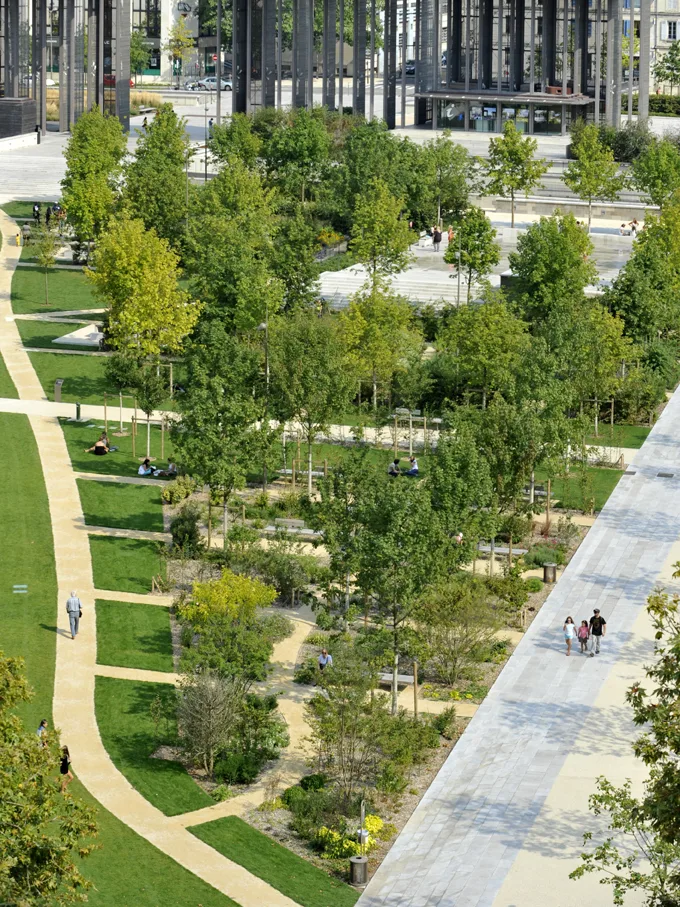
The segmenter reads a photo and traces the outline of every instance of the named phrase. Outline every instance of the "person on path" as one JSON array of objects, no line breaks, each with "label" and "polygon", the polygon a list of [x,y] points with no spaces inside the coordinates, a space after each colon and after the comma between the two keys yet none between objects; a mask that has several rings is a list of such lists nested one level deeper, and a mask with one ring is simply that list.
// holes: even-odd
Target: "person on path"
[{"label": "person on path", "polygon": [[36,736],[37,736],[43,748],[47,747],[47,743],[48,723],[47,719],[42,719],[36,732]]},{"label": "person on path", "polygon": [[82,616],[82,604],[75,591],[72,591],[70,596],[66,604],[66,608],[69,618],[72,639],[75,639],[79,629],[79,621]]},{"label": "person on path", "polygon": [[580,642],[580,652],[587,654],[588,642],[590,634],[588,623],[586,620],[582,620],[581,624],[578,630],[578,638]]},{"label": "person on path", "polygon": [[327,666],[332,667],[333,663],[333,658],[324,647],[321,653],[318,657],[319,670],[322,672]]},{"label": "person on path", "polygon": [[15,238],[15,243],[17,247],[21,247],[21,232],[17,230]]},{"label": "person on path", "polygon": [[52,210],[51,206],[48,205],[46,209],[45,218],[45,223],[48,230],[49,228],[52,214]]},{"label": "person on path", "polygon": [[606,620],[601,616],[600,609],[594,609],[593,616],[590,620],[589,625],[591,640],[591,648],[590,657],[600,653],[601,639],[606,633]]},{"label": "person on path", "polygon": [[571,654],[572,641],[576,638],[576,628],[572,617],[568,616],[563,627],[567,651],[567,657]]},{"label": "person on path", "polygon": [[454,236],[454,231],[452,225],[449,225],[448,230],[448,241],[449,245],[453,242]]},{"label": "person on path", "polygon": [[63,746],[61,752],[60,768],[61,780],[61,790],[62,794],[65,793],[67,786],[73,780],[73,776],[70,770],[70,756],[68,748],[69,747]]},{"label": "person on path", "polygon": [[145,116],[142,124],[142,128],[146,134],[148,128],[148,120],[147,116]]},{"label": "person on path", "polygon": [[434,226],[432,232],[433,247],[435,252],[440,252],[440,244],[442,239],[442,235],[441,231],[438,226]]}]

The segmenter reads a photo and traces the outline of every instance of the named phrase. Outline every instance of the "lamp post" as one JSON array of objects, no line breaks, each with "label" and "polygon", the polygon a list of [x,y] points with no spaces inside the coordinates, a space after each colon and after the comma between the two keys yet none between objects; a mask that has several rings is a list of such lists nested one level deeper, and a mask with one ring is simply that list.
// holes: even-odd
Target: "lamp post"
[{"label": "lamp post", "polygon": [[[263,420],[263,427],[265,432],[269,432],[269,415],[268,411],[269,401],[270,379],[268,342],[268,298],[265,298],[265,321],[259,325],[257,329],[264,332],[265,373],[265,408]],[[263,491],[266,492],[268,479],[267,460],[266,455],[263,464]],[[284,457],[285,455],[285,443],[284,445]]]},{"label": "lamp post", "polygon": [[461,264],[462,242],[459,228],[458,245],[458,249],[456,253],[457,267],[457,307],[461,306],[460,305],[461,279]]}]

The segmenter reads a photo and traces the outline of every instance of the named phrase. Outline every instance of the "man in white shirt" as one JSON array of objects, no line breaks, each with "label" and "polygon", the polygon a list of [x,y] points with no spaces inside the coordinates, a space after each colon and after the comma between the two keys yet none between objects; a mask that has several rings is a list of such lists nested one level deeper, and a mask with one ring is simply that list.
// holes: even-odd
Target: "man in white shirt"
[{"label": "man in white shirt", "polygon": [[82,604],[75,591],[72,591],[70,596],[66,604],[66,610],[68,614],[72,639],[75,639],[79,629],[79,622],[82,612]]},{"label": "man in white shirt", "polygon": [[324,648],[318,658],[319,670],[322,671],[328,666],[333,666],[333,661],[332,656],[328,653],[326,649]]}]

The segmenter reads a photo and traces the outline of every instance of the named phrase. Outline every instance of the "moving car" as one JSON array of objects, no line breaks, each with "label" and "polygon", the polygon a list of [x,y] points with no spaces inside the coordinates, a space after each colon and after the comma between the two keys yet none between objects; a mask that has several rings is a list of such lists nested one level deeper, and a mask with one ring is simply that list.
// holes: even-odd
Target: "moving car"
[{"label": "moving car", "polygon": [[[197,81],[198,90],[212,91],[216,90],[217,84],[217,78],[214,76],[209,76]],[[221,78],[221,91],[231,91],[233,87],[231,79]]]}]

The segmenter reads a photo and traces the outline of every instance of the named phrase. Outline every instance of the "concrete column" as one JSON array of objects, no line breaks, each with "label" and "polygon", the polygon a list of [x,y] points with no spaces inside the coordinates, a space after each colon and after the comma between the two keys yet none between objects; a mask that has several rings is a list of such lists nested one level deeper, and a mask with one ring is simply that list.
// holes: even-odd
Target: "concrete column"
[{"label": "concrete column", "polygon": [[365,80],[366,58],[366,0],[354,0],[353,9],[354,14],[353,31],[353,66],[352,89],[352,104],[354,113],[365,115]]},{"label": "concrete column", "polygon": [[87,11],[87,75],[86,79],[87,101],[87,109],[91,110],[93,106],[96,106],[97,88],[97,7],[96,0],[88,0]]},{"label": "concrete column", "polygon": [[478,72],[478,87],[489,89],[492,85],[492,43],[493,21],[493,0],[480,0],[480,50]]},{"label": "concrete column", "polygon": [[600,125],[601,115],[601,57],[602,35],[602,0],[597,0],[595,28],[595,46],[596,50],[595,57],[595,97],[594,120],[597,125]]},{"label": "concrete column", "polygon": [[448,73],[448,84],[461,81],[461,58],[462,36],[462,0],[449,0],[449,16],[448,39],[447,61]]},{"label": "concrete column", "polygon": [[370,65],[369,88],[369,119],[373,121],[375,108],[375,78],[376,56],[376,0],[370,0]]},{"label": "concrete column", "polygon": [[232,51],[233,62],[232,67],[232,112],[245,113],[247,109],[247,75],[249,63],[247,59],[247,40],[248,0],[233,0]]},{"label": "concrete column", "polygon": [[335,99],[336,81],[336,57],[337,35],[337,7],[336,0],[324,0],[323,13],[323,58],[322,103],[330,110],[334,110],[336,105]]},{"label": "concrete column", "polygon": [[574,94],[581,94],[584,90],[587,83],[587,29],[588,11],[587,0],[576,0],[574,35]]},{"label": "concrete column", "polygon": [[116,114],[125,132],[129,132],[130,120],[130,45],[131,23],[131,5],[130,0],[116,0],[116,36],[115,66],[116,76]]},{"label": "concrete column", "polygon": [[263,0],[262,15],[262,101],[262,105],[266,107],[275,107],[276,98],[277,54],[276,29],[276,0]]},{"label": "concrete column", "polygon": [[629,17],[629,57],[628,72],[628,95],[627,102],[628,123],[632,124],[633,104],[633,84],[634,62],[634,26],[635,18],[634,16],[635,4],[634,0],[630,0]]},{"label": "concrete column", "polygon": [[310,45],[310,36],[313,18],[310,23],[310,18],[313,14],[313,0],[293,0],[293,29],[294,37],[293,60],[293,107],[311,107],[310,100],[310,87],[312,80],[312,73],[310,67],[310,61],[312,49]]},{"label": "concrete column", "polygon": [[[529,93],[534,95],[535,77],[535,54],[536,32],[536,0],[531,0],[531,12],[530,35],[530,48]],[[531,106],[530,109],[530,121],[531,119]],[[531,133],[531,128],[528,129]]]},{"label": "concrete column", "polygon": [[650,78],[650,45],[651,35],[650,8],[651,4],[650,0],[640,0],[640,37],[639,70],[638,113],[638,121],[644,121],[648,118],[649,104]]},{"label": "concrete column", "polygon": [[60,96],[59,119],[59,132],[67,132],[69,128],[69,112],[70,56],[68,52],[67,32],[68,26],[68,12],[67,5],[70,0],[59,0],[59,90]]},{"label": "concrete column", "polygon": [[607,79],[606,119],[609,125],[620,126],[621,110],[622,62],[622,5],[621,0],[608,0],[607,15],[607,57],[606,61]]},{"label": "concrete column", "polygon": [[524,79],[524,48],[525,36],[524,32],[525,24],[525,0],[515,0],[514,21],[514,48],[513,59],[514,63],[512,76],[511,91],[518,91]]},{"label": "concrete column", "polygon": [[[397,35],[397,0],[385,0],[384,59],[383,118],[388,128],[393,129],[396,124],[396,91]],[[427,0],[428,4],[432,0]]]},{"label": "concrete column", "polygon": [[496,63],[497,73],[497,91],[502,92],[504,55],[503,48],[504,22],[504,9],[503,0],[498,0],[498,12],[499,10],[497,29],[497,59]]},{"label": "concrete column", "polygon": [[5,83],[5,96],[17,98],[21,96],[20,83],[20,17],[19,0],[5,0],[5,21],[4,25],[5,51],[4,55]]},{"label": "concrete column", "polygon": [[469,92],[472,75],[470,58],[471,46],[471,0],[465,0],[466,4],[465,47],[466,45],[465,60],[465,91]]},{"label": "concrete column", "polygon": [[556,6],[557,0],[545,0],[543,7],[543,70],[542,83],[544,87],[548,85],[555,85],[555,63],[556,41]]},{"label": "concrete column", "polygon": [[562,61],[562,94],[565,98],[567,94],[567,86],[569,78],[568,36],[569,30],[569,0],[563,0],[563,30]]}]

